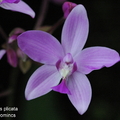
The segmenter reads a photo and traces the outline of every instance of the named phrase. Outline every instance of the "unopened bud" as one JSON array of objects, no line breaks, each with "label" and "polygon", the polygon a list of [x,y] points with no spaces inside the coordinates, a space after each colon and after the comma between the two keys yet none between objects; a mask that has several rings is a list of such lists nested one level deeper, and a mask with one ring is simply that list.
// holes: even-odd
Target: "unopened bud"
[{"label": "unopened bud", "polygon": [[64,13],[64,18],[68,18],[67,17],[71,11],[77,4],[70,2],[65,2],[62,7],[62,9]]}]

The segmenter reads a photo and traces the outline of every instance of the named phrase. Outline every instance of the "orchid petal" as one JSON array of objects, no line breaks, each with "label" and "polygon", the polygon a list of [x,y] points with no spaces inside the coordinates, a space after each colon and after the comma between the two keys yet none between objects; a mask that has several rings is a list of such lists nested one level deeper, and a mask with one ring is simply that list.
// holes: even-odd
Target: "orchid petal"
[{"label": "orchid petal", "polygon": [[19,35],[14,35],[16,34],[13,35],[8,38],[8,42],[9,44],[16,40],[18,36]]},{"label": "orchid petal", "polygon": [[21,1],[19,0],[1,0],[0,4],[3,3],[17,3]]},{"label": "orchid petal", "polygon": [[16,28],[14,29],[13,29],[9,35],[8,42],[9,44],[16,40],[18,36],[19,35],[24,32],[24,30],[20,28]]},{"label": "orchid petal", "polygon": [[0,59],[2,59],[2,58],[6,52],[7,51],[3,49],[1,50],[0,51]]},{"label": "orchid petal", "polygon": [[85,75],[78,72],[75,72],[75,73],[71,75],[68,81],[67,85],[69,90],[70,90],[71,94],[68,94],[68,96],[70,100],[73,105],[81,115],[82,114],[87,110],[91,100],[92,93],[91,86],[88,79]]},{"label": "orchid petal", "polygon": [[53,86],[55,86],[60,82],[61,76],[57,70],[55,66],[52,66],[44,65],[42,66],[36,70],[30,78],[27,84],[25,92],[26,99],[29,100],[39,97],[51,91]]},{"label": "orchid petal", "polygon": [[55,65],[57,61],[63,57],[64,56],[62,47],[56,38],[55,38],[50,34],[42,31],[36,30],[30,30],[32,31],[28,31],[23,33],[19,36],[18,37],[18,44],[22,51],[28,55],[29,57],[35,61],[40,62],[45,64],[49,64],[53,65],[53,64]]},{"label": "orchid petal", "polygon": [[7,52],[7,56],[8,62],[11,66],[16,67],[17,67],[18,61],[17,56],[14,50],[12,49],[8,49]]},{"label": "orchid petal", "polygon": [[21,1],[17,3],[4,3],[0,4],[0,8],[1,7],[5,9],[19,12],[30,15],[33,19],[35,17],[35,13],[25,2]]},{"label": "orchid petal", "polygon": [[115,51],[115,50],[105,47],[91,47],[84,49],[78,57],[76,61],[77,65],[79,71],[85,74],[87,74],[94,70],[101,69],[103,67],[110,67],[119,61],[120,59],[118,52]]},{"label": "orchid petal", "polygon": [[87,14],[85,9],[84,6],[80,5],[76,5],[78,6],[74,7],[68,16],[63,27],[62,34],[62,45],[64,49],[66,54],[69,53],[71,53],[73,57],[80,52],[84,45],[86,41],[88,34],[88,25],[89,27],[88,21]]}]

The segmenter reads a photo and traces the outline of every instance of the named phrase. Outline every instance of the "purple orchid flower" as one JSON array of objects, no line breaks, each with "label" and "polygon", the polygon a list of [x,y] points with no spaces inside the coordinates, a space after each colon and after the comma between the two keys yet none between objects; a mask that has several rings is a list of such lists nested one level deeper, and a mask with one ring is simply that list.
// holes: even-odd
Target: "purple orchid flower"
[{"label": "purple orchid flower", "polygon": [[[86,48],[82,50],[82,49],[85,44],[88,35],[88,31],[89,25],[86,11],[83,5],[76,5],[78,6],[74,7],[68,16],[63,27],[62,34],[62,39],[61,44],[59,43],[57,39],[50,34],[42,31],[36,30],[27,31],[18,36],[18,44],[22,51],[27,54],[30,58],[37,62],[43,63],[44,65],[38,68],[33,74],[30,78],[27,84],[25,92],[26,99],[29,100],[39,97],[51,91],[52,90],[62,93],[67,94],[71,102],[80,114],[82,114],[87,110],[91,100],[92,92],[90,83],[88,79],[85,74],[87,74],[94,70],[100,69],[101,68],[105,66],[105,67],[109,67],[113,65],[119,61],[119,55],[115,50],[105,47],[98,47],[100,46]],[[63,80],[60,82],[61,78]]]},{"label": "purple orchid flower", "polygon": [[[0,52],[0,61],[5,54],[7,55],[7,60],[9,64],[13,67],[17,67],[18,63],[18,55],[15,49],[13,49],[17,47],[16,46],[14,43],[16,41],[17,37],[20,33],[24,32],[24,30],[20,28],[15,28],[11,33],[6,43],[5,43],[3,48],[5,49],[1,49]],[[20,49],[21,53],[22,53],[22,52]]]},{"label": "purple orchid flower", "polygon": [[35,13],[26,3],[21,0],[0,0],[0,7],[4,8],[5,9],[19,12],[30,15],[33,19],[35,17]]}]

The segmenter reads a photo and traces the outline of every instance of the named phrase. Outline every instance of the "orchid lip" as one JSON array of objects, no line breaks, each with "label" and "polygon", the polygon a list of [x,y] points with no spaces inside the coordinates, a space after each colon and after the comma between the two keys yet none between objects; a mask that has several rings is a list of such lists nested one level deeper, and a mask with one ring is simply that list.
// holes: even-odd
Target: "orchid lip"
[{"label": "orchid lip", "polygon": [[52,90],[65,94],[67,94],[71,95],[71,93],[66,84],[66,80],[64,78],[59,85],[52,87]]}]

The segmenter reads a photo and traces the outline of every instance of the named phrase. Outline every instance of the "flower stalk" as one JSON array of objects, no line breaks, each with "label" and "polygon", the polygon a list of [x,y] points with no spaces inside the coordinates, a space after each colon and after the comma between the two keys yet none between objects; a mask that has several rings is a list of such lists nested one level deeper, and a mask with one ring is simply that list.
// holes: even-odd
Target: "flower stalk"
[{"label": "flower stalk", "polygon": [[49,0],[42,0],[42,2],[38,15],[38,17],[33,29],[38,29],[42,24],[46,15],[48,7],[48,4]]},{"label": "flower stalk", "polygon": [[57,21],[47,32],[51,34],[63,23],[65,19],[64,18],[63,16],[62,18]]}]

